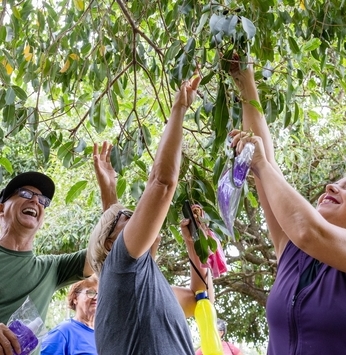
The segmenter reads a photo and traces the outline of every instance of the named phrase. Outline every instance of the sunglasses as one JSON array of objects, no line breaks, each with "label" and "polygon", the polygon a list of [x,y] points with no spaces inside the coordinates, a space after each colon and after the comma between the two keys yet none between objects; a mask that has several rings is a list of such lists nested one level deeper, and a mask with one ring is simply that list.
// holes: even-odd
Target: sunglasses
[{"label": "sunglasses", "polygon": [[46,208],[47,207],[50,205],[51,200],[47,197],[41,194],[37,193],[25,188],[18,188],[10,197],[9,195],[8,199],[14,195],[17,194],[17,196],[24,198],[29,200],[33,198],[33,196],[37,196],[38,198],[38,202]]},{"label": "sunglasses", "polygon": [[121,216],[122,215],[123,215],[129,219],[133,215],[133,211],[127,210],[120,210],[117,214],[112,224],[109,232],[107,237],[108,239],[113,232]]},{"label": "sunglasses", "polygon": [[84,294],[90,299],[94,299],[98,294],[99,293],[93,290],[86,290],[85,292],[81,291],[75,293],[80,293]]}]

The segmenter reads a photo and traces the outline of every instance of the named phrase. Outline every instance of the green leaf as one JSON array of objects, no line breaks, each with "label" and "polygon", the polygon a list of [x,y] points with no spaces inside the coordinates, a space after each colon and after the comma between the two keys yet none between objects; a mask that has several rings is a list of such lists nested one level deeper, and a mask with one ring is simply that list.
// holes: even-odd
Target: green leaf
[{"label": "green leaf", "polygon": [[291,50],[294,54],[296,54],[300,53],[300,49],[297,43],[293,37],[288,37],[288,40],[289,46]]},{"label": "green leaf", "polygon": [[6,105],[3,111],[3,122],[7,124],[5,126],[7,127],[15,124],[15,107],[12,103],[12,105]]},{"label": "green leaf", "polygon": [[215,130],[217,137],[225,137],[226,135],[226,127],[229,120],[230,119],[228,103],[227,99],[226,94],[225,84],[221,82],[219,86],[218,94],[216,100],[213,112],[213,116],[215,124]]},{"label": "green leaf", "polygon": [[45,18],[43,14],[39,9],[38,11],[36,11],[38,26],[39,24],[39,30],[42,32],[44,30],[45,24]]},{"label": "green leaf", "polygon": [[212,35],[216,35],[221,31],[223,30],[223,27],[227,27],[227,21],[225,17],[226,16],[224,16],[213,14],[210,18],[209,23],[210,31]]},{"label": "green leaf", "polygon": [[125,166],[127,166],[129,165],[133,162],[135,154],[135,148],[134,150],[135,145],[135,141],[131,140],[128,140],[124,145],[124,147],[122,153],[122,161]]},{"label": "green leaf", "polygon": [[80,153],[83,152],[87,145],[85,141],[82,139],[80,139],[78,143],[77,147],[74,148],[74,150],[76,153]]},{"label": "green leaf", "polygon": [[39,121],[39,117],[37,109],[32,107],[29,107],[28,110],[27,120],[29,125],[30,130],[34,135],[38,127]]},{"label": "green leaf", "polygon": [[121,173],[123,168],[122,165],[121,157],[121,153],[117,145],[114,145],[112,148],[110,158],[111,164],[116,172]]},{"label": "green leaf", "polygon": [[250,204],[252,208],[256,208],[257,209],[259,205],[258,201],[257,200],[251,191],[248,191],[246,195],[246,197],[250,203]]},{"label": "green leaf", "polygon": [[117,195],[119,199],[122,197],[126,189],[127,183],[126,184],[126,179],[118,175],[116,189]]},{"label": "green leaf", "polygon": [[13,15],[18,19],[21,19],[21,16],[17,6],[13,6],[11,10],[12,10]]},{"label": "green leaf", "polygon": [[11,105],[13,104],[15,100],[15,96],[16,96],[14,91],[12,87],[9,87],[6,92],[5,100],[6,104],[7,105]]},{"label": "green leaf", "polygon": [[73,147],[74,143],[73,140],[62,145],[58,150],[57,154],[59,159],[63,160],[67,154],[69,154],[73,151]]},{"label": "green leaf", "polygon": [[204,75],[200,83],[201,87],[203,85],[205,85],[210,82],[211,79],[216,76],[215,72],[211,71],[210,73],[205,76]]},{"label": "green leaf", "polygon": [[265,112],[267,121],[269,123],[271,123],[275,121],[277,117],[277,106],[274,100],[273,101],[272,99],[267,101],[266,110]]},{"label": "green leaf", "polygon": [[291,122],[292,112],[288,109],[287,109],[285,114],[284,121],[284,128],[288,128],[287,127],[290,123]]},{"label": "green leaf", "polygon": [[248,19],[242,16],[241,15],[241,19],[243,28],[247,35],[247,38],[250,40],[255,36],[256,32],[256,28],[252,22]]},{"label": "green leaf", "polygon": [[6,27],[4,26],[0,26],[0,43],[4,42],[6,38]]},{"label": "green leaf", "polygon": [[181,48],[182,44],[180,40],[175,40],[171,45],[165,55],[164,62],[166,64],[174,60],[175,57],[178,53]]},{"label": "green leaf", "polygon": [[142,128],[142,133],[145,140],[147,146],[149,147],[151,145],[152,141],[151,134],[147,126],[146,125],[142,125],[141,130]]},{"label": "green leaf", "polygon": [[293,123],[296,123],[299,117],[299,107],[297,103],[295,103],[294,116]]},{"label": "green leaf", "polygon": [[86,187],[88,182],[87,180],[82,180],[73,185],[68,192],[65,199],[65,203],[67,204],[73,202],[81,193]]},{"label": "green leaf", "polygon": [[261,106],[260,102],[259,102],[256,100],[250,100],[249,103],[254,107],[262,114],[264,113],[263,110],[262,106]]},{"label": "green leaf", "polygon": [[50,147],[48,142],[47,141],[47,140],[42,137],[38,137],[38,144],[39,148],[43,154],[44,158],[44,160],[46,163],[49,159],[50,151]]},{"label": "green leaf", "polygon": [[137,181],[131,185],[131,195],[135,200],[139,200],[144,190],[145,186],[143,181]]},{"label": "green leaf", "polygon": [[16,95],[20,100],[24,100],[24,102],[27,98],[27,95],[25,91],[21,88],[17,86],[12,86],[12,88]]},{"label": "green leaf", "polygon": [[114,91],[119,97],[124,98],[125,96],[124,90],[121,82],[120,79],[114,82],[113,87]]},{"label": "green leaf", "polygon": [[95,129],[97,133],[101,133],[103,132],[105,128],[107,123],[104,110],[104,105],[102,104],[102,100],[95,105],[93,104],[89,114],[90,120],[90,122]]},{"label": "green leaf", "polygon": [[218,182],[218,181],[223,169],[223,164],[222,157],[218,156],[215,163],[213,171],[213,182],[216,187]]},{"label": "green leaf", "polygon": [[91,208],[93,206],[93,202],[95,197],[95,192],[93,189],[90,193],[88,198],[87,199],[87,206]]},{"label": "green leaf", "polygon": [[147,173],[147,165],[142,161],[137,159],[136,161],[135,159],[135,163],[146,175]]},{"label": "green leaf", "polygon": [[208,244],[210,251],[214,253],[216,251],[217,247],[217,242],[212,238],[208,238],[207,241],[208,239]]},{"label": "green leaf", "polygon": [[183,242],[183,238],[180,232],[175,226],[171,225],[170,224],[169,229],[170,231],[173,235],[176,241],[180,244],[184,243]]},{"label": "green leaf", "polygon": [[108,96],[109,100],[109,103],[111,110],[112,115],[116,116],[119,111],[119,106],[118,102],[117,97],[113,90],[112,90]]},{"label": "green leaf", "polygon": [[302,46],[303,51],[307,52],[311,51],[310,52],[320,47],[321,43],[321,40],[318,38],[312,38],[306,43]]},{"label": "green leaf", "polygon": [[13,168],[11,163],[8,159],[4,157],[0,157],[0,165],[4,167],[9,174],[13,174]]},{"label": "green leaf", "polygon": [[208,241],[201,230],[199,228],[198,230],[198,234],[199,238],[194,242],[194,246],[196,253],[199,257],[200,261],[204,264],[207,260],[209,255],[209,246]]},{"label": "green leaf", "polygon": [[187,55],[188,60],[190,61],[194,59],[195,50],[196,46],[196,40],[193,38],[189,38],[185,47],[184,46],[184,50]]},{"label": "green leaf", "polygon": [[199,24],[195,32],[197,36],[201,31],[202,31],[205,25],[208,20],[209,16],[209,12],[208,14],[207,12],[203,14],[200,19]]}]

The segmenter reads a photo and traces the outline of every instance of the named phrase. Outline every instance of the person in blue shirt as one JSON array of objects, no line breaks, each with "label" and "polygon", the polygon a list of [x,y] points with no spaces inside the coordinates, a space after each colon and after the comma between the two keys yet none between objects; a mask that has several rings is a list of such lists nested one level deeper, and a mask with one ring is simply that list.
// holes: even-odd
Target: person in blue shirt
[{"label": "person in blue shirt", "polygon": [[87,355],[97,355],[96,350],[94,332],[94,320],[96,309],[98,289],[98,278],[94,275],[89,278],[76,283],[72,285],[67,297],[69,308],[76,312],[74,317],[62,322],[46,334],[42,341],[41,355],[76,355],[80,354]]}]

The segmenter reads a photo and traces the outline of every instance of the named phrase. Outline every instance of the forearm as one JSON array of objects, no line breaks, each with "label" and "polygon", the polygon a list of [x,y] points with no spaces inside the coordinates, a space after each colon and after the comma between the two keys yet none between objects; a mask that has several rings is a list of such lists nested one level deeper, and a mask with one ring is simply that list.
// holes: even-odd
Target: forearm
[{"label": "forearm", "polygon": [[295,244],[299,244],[301,240],[306,238],[306,236],[311,235],[315,221],[319,219],[320,215],[284,178],[269,162],[265,162],[257,171],[255,167],[254,171],[260,180],[270,208],[282,230]]},{"label": "forearm", "polygon": [[214,302],[214,294],[213,283],[211,273],[208,268],[201,267],[201,263],[199,258],[194,248],[193,242],[187,242],[187,249],[189,257],[199,272],[200,276],[196,271],[190,261],[190,276],[191,274],[190,283],[190,289],[195,293],[201,290],[208,290],[208,295],[211,301]]},{"label": "forearm", "polygon": [[176,102],[172,108],[170,117],[164,131],[157,151],[153,168],[153,172],[164,184],[166,179],[172,179],[177,180],[179,172],[181,156],[182,134],[182,125],[185,113],[188,109],[184,106]]},{"label": "forearm", "polygon": [[274,156],[274,151],[273,144],[269,129],[265,118],[261,112],[250,102],[253,101],[257,101],[260,105],[260,101],[258,93],[255,82],[253,77],[250,77],[243,81],[242,89],[240,91],[241,95],[241,99],[243,111],[243,127],[244,131],[251,131],[256,135],[262,138],[268,160],[272,163],[276,164]]},{"label": "forearm", "polygon": [[101,197],[102,205],[103,212],[107,210],[112,204],[114,204],[118,203],[118,199],[115,186],[110,186],[104,187],[100,186],[100,193]]}]

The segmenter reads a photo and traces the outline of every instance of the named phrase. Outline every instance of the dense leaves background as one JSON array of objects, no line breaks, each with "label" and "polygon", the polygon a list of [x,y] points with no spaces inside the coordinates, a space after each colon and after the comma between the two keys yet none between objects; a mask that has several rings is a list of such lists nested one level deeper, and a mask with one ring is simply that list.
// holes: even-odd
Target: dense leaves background
[{"label": "dense leaves background", "polygon": [[57,194],[47,216],[45,227],[37,239],[36,248],[38,253],[60,253],[85,247],[90,231],[101,213],[97,184],[94,180],[91,155],[93,142],[111,141],[114,145],[111,162],[118,173],[118,194],[123,202],[133,207],[144,189],[160,135],[168,118],[175,91],[182,81],[190,77],[198,67],[203,78],[199,91],[199,97],[185,119],[183,158],[179,185],[162,232],[163,236],[158,262],[170,282],[185,284],[188,268],[187,257],[179,232],[182,202],[186,199],[203,206],[212,228],[222,241],[229,265],[229,273],[215,280],[218,314],[227,320],[234,338],[260,344],[266,342],[265,302],[276,271],[276,261],[250,173],[236,223],[236,241],[230,240],[219,214],[215,193],[218,179],[226,160],[224,146],[227,133],[232,127],[241,127],[241,108],[236,89],[227,71],[234,49],[240,54],[245,68],[249,57],[253,58],[261,101],[258,109],[263,110],[273,134],[278,161],[287,179],[313,204],[327,182],[341,178],[345,168],[344,115],[346,10],[342,1],[286,1],[168,1],[164,0],[102,1],[66,0],[62,1],[4,0],[0,6],[0,108],[1,112],[0,153],[1,176],[4,184],[13,174],[31,169],[47,172],[57,183]]}]

